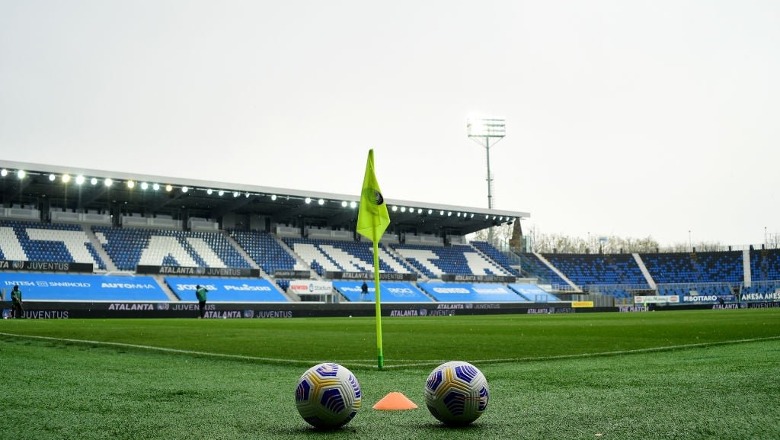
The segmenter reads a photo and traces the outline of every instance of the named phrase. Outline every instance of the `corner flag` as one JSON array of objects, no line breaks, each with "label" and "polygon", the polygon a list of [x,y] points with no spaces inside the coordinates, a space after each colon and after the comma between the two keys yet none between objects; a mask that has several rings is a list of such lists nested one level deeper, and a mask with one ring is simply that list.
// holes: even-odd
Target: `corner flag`
[{"label": "corner flag", "polygon": [[381,302],[379,271],[379,253],[378,244],[390,221],[388,210],[375,175],[374,166],[373,149],[369,149],[365,174],[361,192],[361,197],[356,228],[356,232],[371,240],[373,245],[373,261],[375,296],[375,313],[378,359],[378,368],[382,368],[384,364],[384,359],[382,347]]},{"label": "corner flag", "polygon": [[390,222],[388,210],[375,175],[374,164],[373,149],[369,150],[364,179],[362,187],[360,204],[357,223],[356,231],[360,234],[371,240],[375,243],[379,241]]}]

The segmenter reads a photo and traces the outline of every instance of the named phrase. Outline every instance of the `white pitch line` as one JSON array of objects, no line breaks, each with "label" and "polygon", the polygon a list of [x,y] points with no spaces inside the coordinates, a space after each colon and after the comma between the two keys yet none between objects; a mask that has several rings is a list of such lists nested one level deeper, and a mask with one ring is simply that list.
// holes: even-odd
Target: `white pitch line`
[{"label": "white pitch line", "polygon": [[[319,361],[272,358],[253,356],[207,352],[116,342],[85,340],[32,335],[28,335],[0,332],[1,336],[16,337],[90,345],[98,345],[129,348],[171,353],[228,359],[259,361],[264,362],[287,365],[308,365]],[[613,356],[678,350],[744,343],[778,340],[780,336],[769,336],[771,337],[741,339],[737,340],[667,346],[625,350],[564,355],[516,358],[503,358],[468,360],[473,364],[495,364],[517,362],[531,362]],[[382,369],[394,369],[415,367],[434,366],[441,364],[447,360],[414,360],[404,359],[394,361],[393,365],[385,365]],[[376,364],[365,363],[365,359],[359,360],[343,360],[337,361],[353,367],[370,368],[376,367]]]}]

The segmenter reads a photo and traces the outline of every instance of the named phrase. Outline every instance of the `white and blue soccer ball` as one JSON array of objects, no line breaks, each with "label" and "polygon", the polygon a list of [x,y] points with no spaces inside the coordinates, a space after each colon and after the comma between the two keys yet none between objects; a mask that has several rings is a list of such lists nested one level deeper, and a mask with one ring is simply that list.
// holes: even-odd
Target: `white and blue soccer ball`
[{"label": "white and blue soccer ball", "polygon": [[344,366],[334,363],[321,363],[310,368],[302,375],[298,381],[295,393],[295,400],[297,409],[303,419],[315,428],[330,429],[337,428],[346,424],[354,417],[361,406],[362,398],[361,388],[357,379],[351,371]]},{"label": "white and blue soccer ball", "polygon": [[428,377],[425,388],[425,400],[427,408],[436,419],[448,425],[459,426],[468,425],[482,415],[487,408],[489,400],[489,389],[487,381],[483,373],[476,367],[468,362],[460,361],[449,361],[435,368]]}]

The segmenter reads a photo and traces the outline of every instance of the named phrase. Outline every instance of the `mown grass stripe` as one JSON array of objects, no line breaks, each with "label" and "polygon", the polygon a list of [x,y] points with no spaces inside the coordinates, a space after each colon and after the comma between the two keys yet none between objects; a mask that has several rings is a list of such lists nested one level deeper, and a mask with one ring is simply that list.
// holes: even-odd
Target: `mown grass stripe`
[{"label": "mown grass stripe", "polygon": [[[702,343],[684,344],[634,349],[562,355],[489,359],[468,359],[469,362],[482,365],[518,362],[534,362],[616,356],[681,350],[766,341],[780,339],[780,335],[771,337],[752,338]],[[93,345],[115,347],[171,353],[216,358],[263,362],[284,365],[298,365],[305,366],[318,362],[313,360],[285,359],[255,356],[209,352],[115,342],[76,339],[0,332],[0,336],[15,337],[61,342],[85,345]],[[425,360],[391,360],[389,365],[385,365],[383,369],[413,368],[435,366],[453,359]],[[342,359],[337,361],[354,367],[369,368],[376,367],[371,363],[364,363],[366,360]],[[334,360],[321,360],[325,362]]]}]

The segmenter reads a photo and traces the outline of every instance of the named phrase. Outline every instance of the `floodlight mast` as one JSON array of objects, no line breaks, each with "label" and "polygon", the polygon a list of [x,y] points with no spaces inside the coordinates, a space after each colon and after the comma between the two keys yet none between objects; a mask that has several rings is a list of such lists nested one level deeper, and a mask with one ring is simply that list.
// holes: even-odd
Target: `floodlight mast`
[{"label": "floodlight mast", "polygon": [[[493,210],[493,204],[492,187],[493,181],[490,164],[490,154],[491,140],[493,140],[492,145],[494,145],[504,138],[506,133],[505,126],[505,120],[496,118],[480,118],[476,119],[469,119],[467,122],[467,136],[471,139],[485,148],[486,153],[488,198],[488,208]],[[492,245],[493,237],[493,230],[491,226],[488,233],[489,235],[488,240]]]}]

